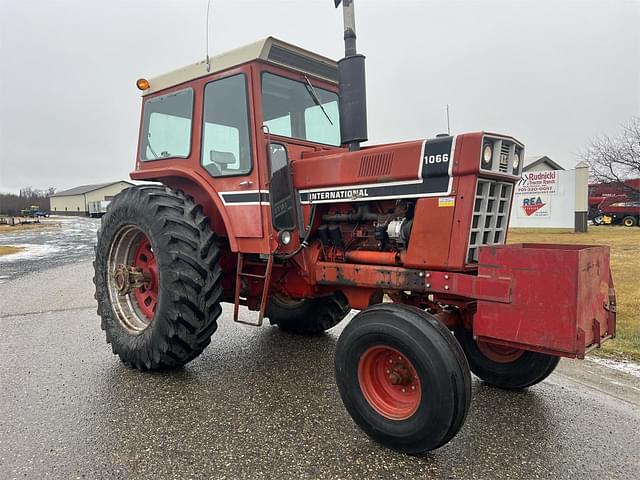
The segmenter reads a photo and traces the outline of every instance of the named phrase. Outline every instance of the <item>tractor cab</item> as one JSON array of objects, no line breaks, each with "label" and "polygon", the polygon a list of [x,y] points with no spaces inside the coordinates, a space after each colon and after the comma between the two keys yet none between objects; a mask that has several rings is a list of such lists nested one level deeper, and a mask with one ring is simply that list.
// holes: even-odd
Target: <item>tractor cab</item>
[{"label": "tractor cab", "polygon": [[306,154],[341,149],[337,62],[270,37],[258,42],[155,78],[138,80],[138,86],[144,93],[136,170],[130,175],[137,180],[156,180],[182,190],[197,198],[214,224],[214,230],[227,237],[234,251],[272,253],[278,246],[278,234],[291,242],[291,232],[301,227],[301,210],[295,206],[290,163]]}]

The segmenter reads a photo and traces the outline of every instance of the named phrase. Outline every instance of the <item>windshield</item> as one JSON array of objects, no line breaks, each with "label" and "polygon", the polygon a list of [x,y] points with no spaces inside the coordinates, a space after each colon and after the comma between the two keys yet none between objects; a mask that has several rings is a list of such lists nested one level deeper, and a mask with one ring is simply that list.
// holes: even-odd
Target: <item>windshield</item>
[{"label": "windshield", "polygon": [[297,81],[266,72],[262,74],[262,91],[263,123],[268,127],[271,134],[289,137],[336,146],[340,145],[340,135],[338,103],[338,94],[318,87],[310,89],[304,79]]}]

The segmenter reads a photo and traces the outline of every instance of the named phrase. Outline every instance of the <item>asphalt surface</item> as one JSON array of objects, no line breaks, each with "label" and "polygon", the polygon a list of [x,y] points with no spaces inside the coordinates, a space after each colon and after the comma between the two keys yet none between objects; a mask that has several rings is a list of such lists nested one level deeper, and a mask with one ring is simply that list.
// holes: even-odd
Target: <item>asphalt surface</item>
[{"label": "asphalt surface", "polygon": [[204,354],[182,369],[171,373],[147,374],[127,369],[114,357],[101,332],[92,298],[91,267],[87,261],[23,276],[0,285],[0,479],[27,478],[230,478],[296,479],[300,478],[523,479],[640,479],[640,379],[590,362],[564,361],[547,381],[522,392],[505,392],[486,386],[474,378],[472,409],[462,432],[443,448],[420,457],[402,455],[376,445],[357,428],[343,408],[333,378],[333,354],[340,327],[323,336],[308,339],[287,335],[272,327],[255,328],[232,323],[228,307],[219,321],[220,327]]}]

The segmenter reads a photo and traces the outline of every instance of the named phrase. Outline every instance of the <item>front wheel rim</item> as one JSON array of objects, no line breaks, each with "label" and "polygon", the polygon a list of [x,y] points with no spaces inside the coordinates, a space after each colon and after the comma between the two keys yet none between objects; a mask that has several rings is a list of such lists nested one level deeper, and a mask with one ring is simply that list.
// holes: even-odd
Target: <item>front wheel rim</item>
[{"label": "front wheel rim", "polygon": [[413,363],[404,354],[389,346],[380,345],[369,348],[361,355],[358,365],[358,379],[361,391],[369,404],[375,411],[384,417],[396,421],[408,419],[418,410],[422,397],[421,383]]},{"label": "front wheel rim", "polygon": [[140,334],[149,327],[154,318],[159,296],[159,276],[156,256],[152,248],[150,240],[141,229],[133,225],[126,225],[118,230],[114,236],[108,256],[107,282],[110,301],[119,322],[130,334]]}]

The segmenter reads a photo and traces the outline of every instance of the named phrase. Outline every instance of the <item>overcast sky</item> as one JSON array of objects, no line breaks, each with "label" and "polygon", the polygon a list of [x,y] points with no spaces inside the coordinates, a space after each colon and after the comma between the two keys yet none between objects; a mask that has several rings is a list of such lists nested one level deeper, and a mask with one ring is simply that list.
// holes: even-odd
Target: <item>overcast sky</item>
[{"label": "overcast sky", "polygon": [[[513,135],[525,143],[528,155],[545,154],[567,167],[574,166],[585,143],[596,135],[615,132],[621,124],[640,113],[640,0],[356,0],[358,49],[367,56],[367,70],[370,143],[431,137],[446,130],[445,104],[450,103],[453,133],[485,129]],[[78,185],[127,178],[134,164],[140,106],[136,78],[153,76],[204,58],[206,0],[0,0],[0,191],[17,191],[21,186],[69,188]],[[211,54],[222,52],[270,35],[337,59],[343,55],[341,11],[333,9],[333,0],[212,0]]]}]

